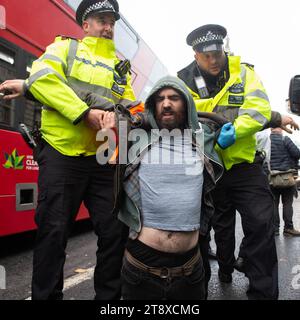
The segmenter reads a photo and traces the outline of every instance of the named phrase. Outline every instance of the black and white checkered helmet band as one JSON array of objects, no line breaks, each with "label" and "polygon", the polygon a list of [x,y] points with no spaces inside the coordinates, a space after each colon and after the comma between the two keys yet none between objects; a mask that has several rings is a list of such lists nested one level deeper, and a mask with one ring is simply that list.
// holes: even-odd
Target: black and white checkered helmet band
[{"label": "black and white checkered helmet band", "polygon": [[200,44],[201,44],[213,41],[223,41],[224,38],[223,35],[215,34],[210,31],[209,31],[206,36],[199,37],[192,41],[191,45],[194,47]]},{"label": "black and white checkered helmet band", "polygon": [[112,4],[107,0],[106,1],[102,1],[94,4],[87,8],[84,13],[82,17],[82,22],[85,21],[86,18],[88,14],[94,11],[99,11],[97,10],[103,9],[102,12],[116,12]]}]

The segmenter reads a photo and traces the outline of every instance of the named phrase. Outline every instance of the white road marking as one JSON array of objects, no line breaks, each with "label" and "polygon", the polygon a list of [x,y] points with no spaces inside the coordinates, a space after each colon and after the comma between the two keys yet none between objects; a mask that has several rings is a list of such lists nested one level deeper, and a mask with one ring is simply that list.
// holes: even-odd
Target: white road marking
[{"label": "white road marking", "polygon": [[[85,270],[87,271],[80,273],[68,278],[64,281],[64,287],[63,291],[66,291],[73,287],[74,287],[88,280],[90,280],[93,278],[94,272],[94,267],[90,268]],[[24,300],[31,300],[31,297],[29,297]]]}]

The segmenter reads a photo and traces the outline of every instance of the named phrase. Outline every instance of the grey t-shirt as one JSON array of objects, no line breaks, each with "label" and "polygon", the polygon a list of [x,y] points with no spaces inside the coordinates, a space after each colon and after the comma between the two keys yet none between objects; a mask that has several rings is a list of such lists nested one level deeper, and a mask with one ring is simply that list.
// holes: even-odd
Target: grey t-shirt
[{"label": "grey t-shirt", "polygon": [[192,148],[191,139],[187,137],[175,136],[169,144],[168,139],[163,139],[159,142],[153,145],[149,151],[142,158],[139,170],[139,177],[142,206],[142,220],[143,226],[162,230],[175,231],[192,231],[200,229],[201,199],[202,199],[203,177],[203,162],[201,156]]}]

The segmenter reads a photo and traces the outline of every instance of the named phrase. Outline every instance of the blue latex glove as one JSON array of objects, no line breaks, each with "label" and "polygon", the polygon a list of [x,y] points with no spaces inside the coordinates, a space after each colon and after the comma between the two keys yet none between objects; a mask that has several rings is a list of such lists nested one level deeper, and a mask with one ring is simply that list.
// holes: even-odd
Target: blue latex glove
[{"label": "blue latex glove", "polygon": [[236,140],[236,136],[235,129],[232,123],[226,123],[222,128],[220,134],[218,138],[217,143],[220,147],[220,148],[225,149],[234,144]]}]

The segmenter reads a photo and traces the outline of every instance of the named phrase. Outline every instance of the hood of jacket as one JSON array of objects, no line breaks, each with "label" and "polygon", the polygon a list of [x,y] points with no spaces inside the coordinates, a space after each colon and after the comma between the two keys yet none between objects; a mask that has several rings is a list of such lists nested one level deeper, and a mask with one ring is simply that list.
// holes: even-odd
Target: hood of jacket
[{"label": "hood of jacket", "polygon": [[156,93],[160,90],[164,88],[171,88],[176,90],[180,92],[184,97],[186,101],[187,111],[187,117],[188,125],[187,129],[192,129],[193,134],[200,129],[196,108],[192,97],[183,81],[176,77],[170,76],[166,76],[157,82],[151,91],[145,103],[145,110],[150,126],[154,129],[159,129],[155,119],[155,102],[154,98]]},{"label": "hood of jacket", "polygon": [[[197,111],[192,97],[183,81],[176,77],[168,76],[158,81],[151,91],[145,103],[145,111],[148,122],[153,129],[159,129],[155,119],[155,93],[160,90],[167,87],[172,88],[180,92],[186,98],[188,127],[196,137],[197,132],[204,134],[204,162],[205,166],[204,175],[203,198],[200,233],[206,236],[214,211],[210,193],[214,188],[217,180],[221,177],[223,170],[222,164],[214,148],[215,138],[215,132],[208,126],[202,123],[202,129],[199,124]],[[118,216],[121,221],[130,227],[130,238],[135,239],[140,231],[142,226],[141,209],[141,200],[138,175],[139,159],[142,152],[151,144],[149,136],[142,135],[139,141],[142,146],[139,150],[139,155],[133,147],[134,155],[131,162],[124,169],[121,181],[118,185],[122,185],[124,192],[119,198],[122,199],[121,205],[116,207],[119,214]]]},{"label": "hood of jacket", "polygon": [[[201,153],[211,161],[215,171],[213,180],[218,180],[221,176],[223,172],[223,167],[220,159],[214,148],[216,136],[216,132],[206,125],[202,123],[200,128],[197,112],[193,98],[183,81],[176,77],[170,76],[166,76],[156,83],[145,101],[145,113],[147,118],[147,122],[149,123],[151,128],[159,130],[155,117],[155,93],[164,88],[172,88],[180,92],[184,97],[186,101],[187,113],[187,123],[188,121],[187,129],[191,130],[193,141],[195,142],[200,141],[196,138],[203,134],[204,140],[204,151],[202,145],[198,146],[198,151]],[[140,153],[144,152],[148,147],[151,144],[155,142],[154,140],[158,139],[158,135],[153,134],[152,137],[149,133],[148,136],[141,136],[139,141],[140,145]],[[129,155],[132,160],[131,164],[135,163],[137,166],[139,155],[137,155],[135,149],[128,151],[134,153]],[[135,170],[135,166],[127,168],[125,176],[128,176],[131,172]]]}]

